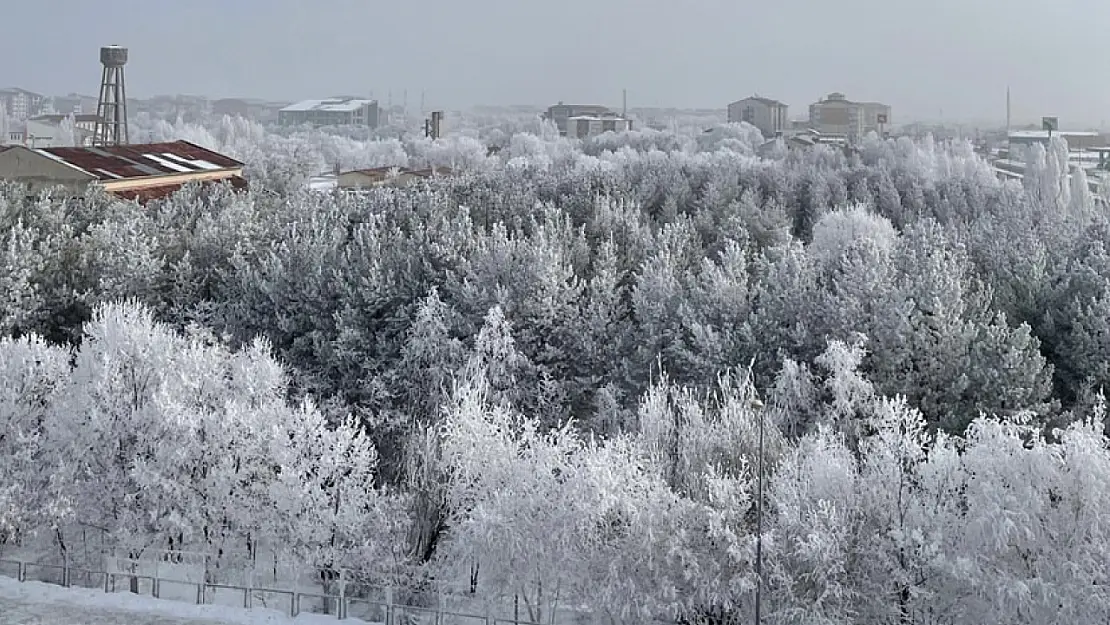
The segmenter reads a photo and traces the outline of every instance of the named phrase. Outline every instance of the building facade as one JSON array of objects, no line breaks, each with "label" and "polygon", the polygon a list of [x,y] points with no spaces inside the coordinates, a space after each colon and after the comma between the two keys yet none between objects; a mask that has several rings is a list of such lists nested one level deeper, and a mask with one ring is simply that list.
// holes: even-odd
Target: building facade
[{"label": "building facade", "polygon": [[784,103],[773,99],[757,96],[753,96],[728,104],[728,122],[733,123],[739,123],[746,122],[756,127],[768,138],[779,135],[790,128],[788,117],[788,106]]},{"label": "building facade", "polygon": [[[49,106],[53,114],[67,115],[73,113],[78,115],[89,114],[96,114],[98,105],[98,98],[96,97],[75,93],[71,93],[65,96],[56,96],[49,99]],[[44,115],[49,111],[43,110]]]},{"label": "building facade", "polygon": [[891,127],[891,106],[875,102],[859,102],[848,100],[843,93],[835,92],[830,94],[824,99],[810,105],[809,110],[809,124],[811,128],[827,135],[843,135],[851,142],[857,142],[872,131],[883,134]]},{"label": "building facade", "polygon": [[0,102],[4,107],[10,119],[25,120],[40,113],[44,104],[44,96],[18,88],[0,89]]},{"label": "building facade", "polygon": [[554,122],[561,136],[568,136],[568,120],[573,117],[592,117],[613,116],[617,115],[607,107],[599,105],[576,105],[561,102],[548,108],[542,116],[543,119]]},{"label": "building facade", "polygon": [[278,114],[279,124],[290,126],[300,125],[323,126],[363,126],[376,129],[379,125],[379,106],[376,100],[349,98],[333,98],[318,100],[306,100],[292,104],[281,109]]},{"label": "building facade", "polygon": [[628,119],[615,114],[598,116],[590,115],[580,115],[567,118],[566,123],[566,132],[562,133],[566,136],[581,139],[585,139],[603,134],[607,132],[622,132],[632,130],[632,121]]}]

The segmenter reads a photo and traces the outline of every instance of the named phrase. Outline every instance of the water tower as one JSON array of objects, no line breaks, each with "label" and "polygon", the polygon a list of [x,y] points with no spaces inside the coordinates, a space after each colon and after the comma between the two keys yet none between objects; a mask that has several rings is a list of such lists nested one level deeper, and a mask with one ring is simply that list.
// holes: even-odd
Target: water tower
[{"label": "water tower", "polygon": [[103,71],[97,111],[97,119],[93,141],[94,146],[124,145],[128,143],[128,133],[127,110],[124,68],[128,59],[128,49],[118,46],[109,46],[100,48],[100,60],[103,67]]}]

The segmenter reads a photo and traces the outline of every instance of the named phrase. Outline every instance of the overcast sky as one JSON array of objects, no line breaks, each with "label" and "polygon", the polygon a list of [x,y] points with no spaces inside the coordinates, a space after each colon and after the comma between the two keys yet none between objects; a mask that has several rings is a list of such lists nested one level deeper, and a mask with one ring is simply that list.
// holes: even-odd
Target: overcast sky
[{"label": "overcast sky", "polygon": [[[1058,114],[1064,127],[1110,121],[1105,34],[1110,31],[1110,2],[1103,0],[569,0],[107,0],[11,0],[2,15],[0,82],[49,94],[96,93],[99,79],[98,46],[116,43],[131,48],[127,87],[132,98],[181,92],[216,97],[243,96],[290,100],[339,94],[364,94],[399,104],[407,88],[409,106],[418,106],[423,89],[428,107],[457,108],[478,104],[549,104],[559,100],[620,106],[621,88],[628,88],[630,106],[723,107],[729,102],[754,93],[787,101],[791,117],[805,117],[808,104],[831,91],[842,91],[850,98],[891,103],[896,122],[913,119],[1005,119],[1005,86],[1011,85],[1016,120]],[[114,16],[99,13],[110,5]]]}]

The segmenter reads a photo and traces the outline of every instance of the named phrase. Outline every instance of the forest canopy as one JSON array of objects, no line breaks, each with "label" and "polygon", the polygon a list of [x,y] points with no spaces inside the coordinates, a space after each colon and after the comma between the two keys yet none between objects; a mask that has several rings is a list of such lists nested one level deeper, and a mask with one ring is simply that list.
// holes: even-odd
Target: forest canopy
[{"label": "forest canopy", "polygon": [[[1102,390],[1110,379],[1110,221],[1105,203],[1079,175],[1069,176],[1062,140],[1031,150],[1024,182],[1002,182],[967,142],[869,138],[856,151],[761,149],[749,126],[728,125],[695,135],[645,130],[571,142],[541,127],[426,140],[359,140],[321,133],[273,134],[254,123],[226,118],[208,125],[151,123],[150,138],[185,138],[249,161],[250,192],[192,187],[145,207],[92,192],[79,199],[0,188],[0,544],[48,543],[64,552],[88,526],[127,550],[190,546],[245,560],[258,542],[311,566],[362,566],[387,579],[472,579],[472,591],[496,601],[523,597],[537,621],[558,602],[575,603],[612,622],[747,615],[754,598],[756,431],[765,428],[764,614],[774,623],[1074,623],[1109,617],[1110,455]],[[461,173],[402,188],[347,194],[306,189],[306,177],[339,160],[354,165],[449,165]]]}]

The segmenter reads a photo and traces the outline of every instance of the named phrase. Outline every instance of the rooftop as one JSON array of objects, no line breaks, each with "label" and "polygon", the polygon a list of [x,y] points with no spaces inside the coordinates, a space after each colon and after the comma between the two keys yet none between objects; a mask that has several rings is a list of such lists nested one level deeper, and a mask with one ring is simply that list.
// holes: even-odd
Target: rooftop
[{"label": "rooftop", "polygon": [[607,112],[603,114],[586,114],[571,116],[566,119],[570,120],[610,121],[627,121],[627,119],[616,113]]},{"label": "rooftop", "polygon": [[[1018,130],[1009,132],[1009,138],[1047,139],[1049,135],[1048,131],[1042,130]],[[1097,137],[1101,135],[1098,131],[1055,131],[1054,134],[1065,137]]]},{"label": "rooftop", "polygon": [[324,99],[306,100],[292,104],[281,109],[281,111],[290,112],[314,111],[337,112],[349,112],[357,110],[362,107],[376,103],[376,100],[368,99],[344,98],[330,98]]},{"label": "rooftop", "polygon": [[[69,116],[68,115],[54,114],[48,115],[41,115],[30,118],[30,121],[53,123],[60,123]],[[96,123],[100,118],[94,114],[80,114],[74,115],[75,123]]]},{"label": "rooftop", "polygon": [[396,173],[396,175],[407,175],[419,177],[430,177],[436,175],[451,175],[452,171],[450,168],[441,166],[428,168],[416,169],[406,167],[390,166],[352,170],[343,174],[356,173],[371,177],[379,178],[386,178]]},{"label": "rooftop", "polygon": [[178,141],[169,143],[142,144],[96,147],[65,147],[37,149],[33,151],[104,181],[243,168],[243,163],[185,141]]},{"label": "rooftop", "polygon": [[35,97],[43,97],[42,95],[21,88],[15,87],[9,87],[5,88],[0,88],[0,93],[7,95],[24,94]]},{"label": "rooftop", "polygon": [[767,106],[778,107],[786,107],[786,104],[777,100],[756,95],[740,100],[739,102],[748,101],[754,101],[759,102]]}]

